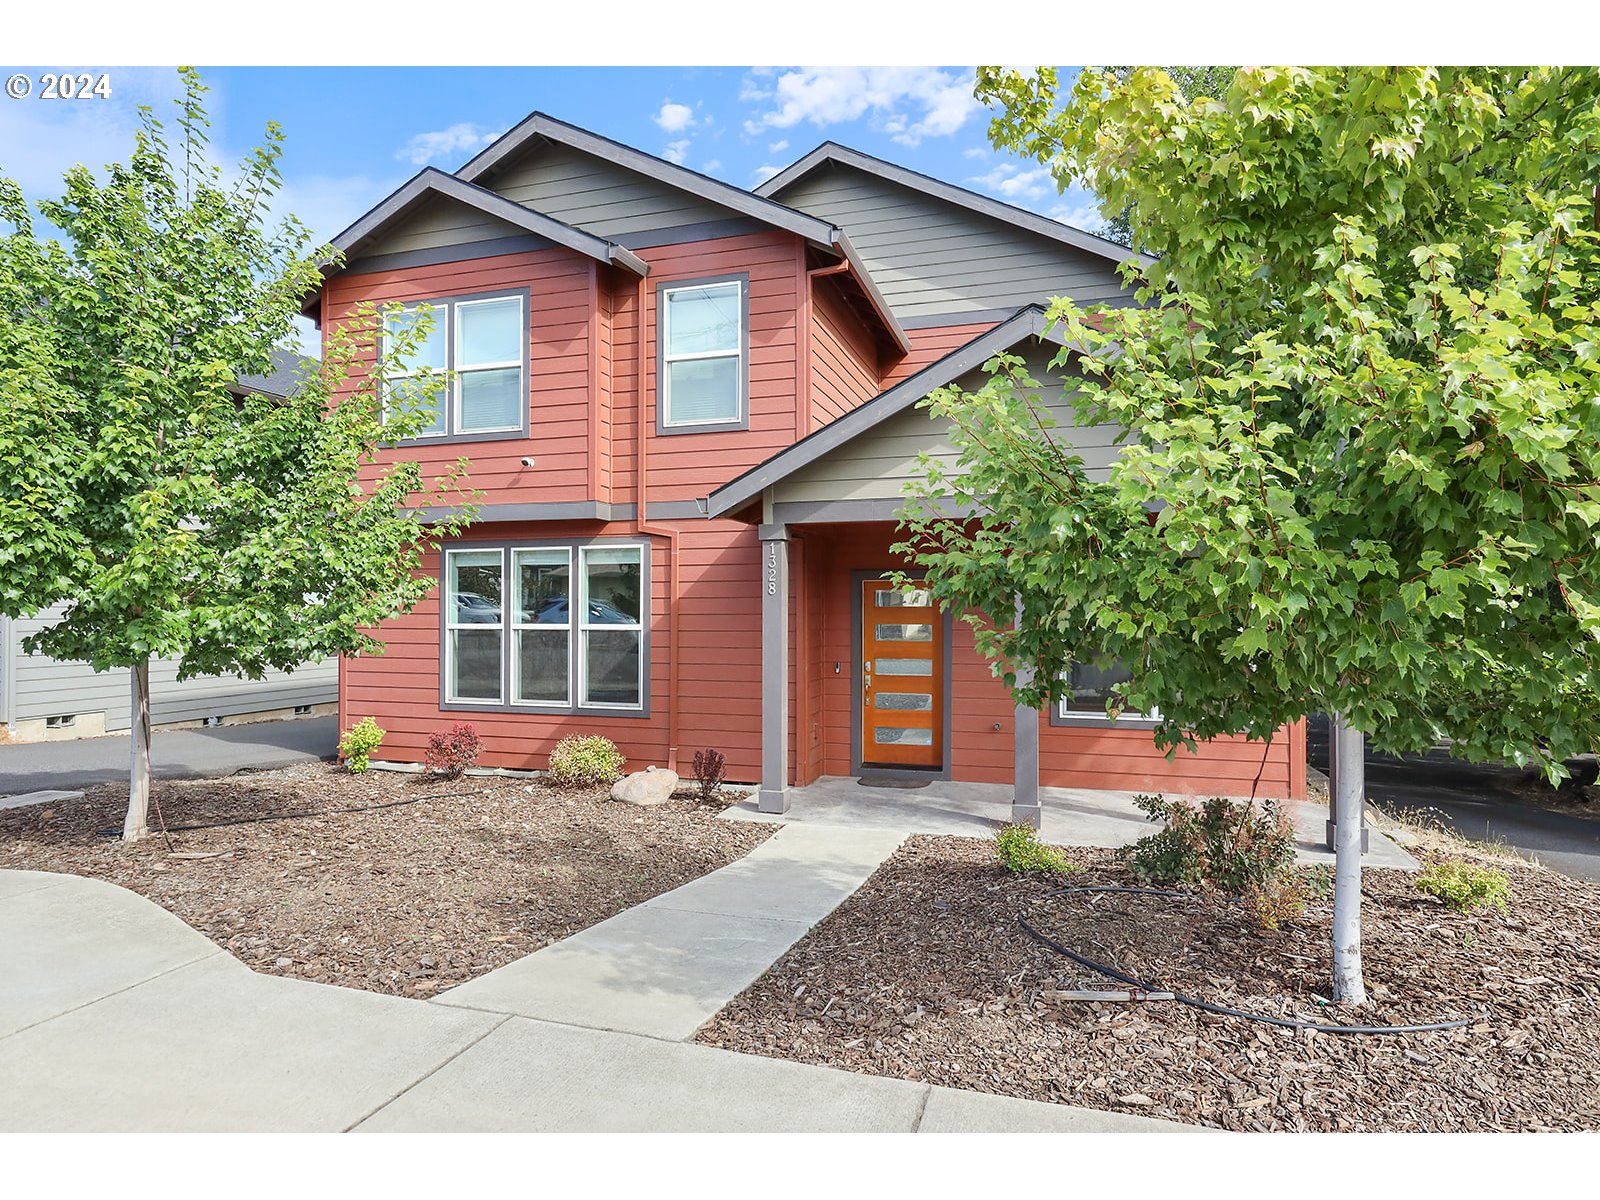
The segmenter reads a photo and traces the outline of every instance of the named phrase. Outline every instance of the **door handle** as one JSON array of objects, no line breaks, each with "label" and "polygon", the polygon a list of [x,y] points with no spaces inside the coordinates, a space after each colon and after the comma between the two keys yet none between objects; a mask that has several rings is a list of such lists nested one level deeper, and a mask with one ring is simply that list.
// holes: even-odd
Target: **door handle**
[{"label": "door handle", "polygon": [[872,681],[872,665],[870,660],[863,660],[863,678],[862,682],[863,692],[863,707],[870,707],[870,700]]}]

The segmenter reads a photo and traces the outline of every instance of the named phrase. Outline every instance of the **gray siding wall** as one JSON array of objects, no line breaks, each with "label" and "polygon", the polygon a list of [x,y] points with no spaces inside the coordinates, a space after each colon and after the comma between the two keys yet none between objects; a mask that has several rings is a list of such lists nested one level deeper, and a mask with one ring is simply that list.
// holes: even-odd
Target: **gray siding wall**
[{"label": "gray siding wall", "polygon": [[448,198],[439,198],[419,205],[416,210],[377,237],[362,244],[358,253],[362,257],[431,249],[513,236],[527,236],[527,231]]},{"label": "gray siding wall", "polygon": [[[917,465],[918,451],[925,451],[954,472],[957,456],[947,419],[934,419],[925,409],[913,408],[899,413],[774,486],[775,503],[870,499],[902,498],[906,481],[923,476]],[[1104,480],[1120,450],[1116,442],[1122,430],[1116,425],[1079,426],[1066,395],[1067,384],[1058,378],[1042,399],[1058,425],[1050,432],[1059,444],[1072,447],[1084,461],[1091,479]],[[1027,361],[1031,374],[1042,383],[1053,376],[1047,365],[1059,347],[1032,342],[1016,351]],[[990,377],[980,369],[961,377],[956,383],[966,391],[977,391]]]},{"label": "gray siding wall", "polygon": [[506,198],[598,236],[613,238],[627,234],[728,219],[737,213],[602,159],[564,146],[545,143],[534,146],[530,154],[478,182]]},{"label": "gray siding wall", "polygon": [[1111,300],[1126,295],[1112,262],[851,167],[833,163],[796,182],[773,198],[843,227],[898,318],[905,320],[1019,307],[1066,294],[1081,303]]},{"label": "gray siding wall", "polygon": [[[261,682],[226,676],[204,676],[177,683],[177,662],[155,659],[150,666],[152,723],[161,724],[330,702],[337,700],[337,659],[331,659],[287,673],[270,670]],[[130,727],[130,681],[126,668],[96,673],[87,664],[19,653],[0,666],[0,672],[13,671],[14,709],[6,718],[13,721],[105,712],[107,731]],[[53,622],[61,610],[52,608],[34,619],[13,621],[12,651],[19,650],[21,639]]]}]

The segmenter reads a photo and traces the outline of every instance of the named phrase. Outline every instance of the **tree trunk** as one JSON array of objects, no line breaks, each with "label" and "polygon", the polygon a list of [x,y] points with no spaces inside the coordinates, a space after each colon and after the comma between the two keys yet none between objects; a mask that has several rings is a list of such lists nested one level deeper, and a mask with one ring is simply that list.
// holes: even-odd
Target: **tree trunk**
[{"label": "tree trunk", "polygon": [[124,825],[123,840],[130,843],[148,836],[148,815],[151,787],[151,735],[148,679],[149,667],[148,659],[143,659],[130,669],[131,689],[131,752],[129,805]]},{"label": "tree trunk", "polygon": [[1361,893],[1361,845],[1364,816],[1364,739],[1361,731],[1350,726],[1342,714],[1333,715],[1330,724],[1330,761],[1334,763],[1335,879],[1333,934],[1333,994],[1335,1002],[1356,1007],[1367,1002],[1361,962],[1360,927]]}]

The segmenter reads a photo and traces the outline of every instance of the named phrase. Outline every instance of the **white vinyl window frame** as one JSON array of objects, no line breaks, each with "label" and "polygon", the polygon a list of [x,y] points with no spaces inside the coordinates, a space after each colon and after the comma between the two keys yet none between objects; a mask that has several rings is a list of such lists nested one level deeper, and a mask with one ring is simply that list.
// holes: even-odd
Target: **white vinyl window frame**
[{"label": "white vinyl window frame", "polygon": [[[530,383],[530,293],[525,289],[514,290],[413,300],[402,303],[398,311],[407,313],[427,309],[434,312],[435,329],[443,332],[446,365],[441,370],[451,373],[441,408],[442,429],[423,433],[404,440],[408,445],[420,442],[440,443],[529,437]],[[476,305],[484,305],[514,299],[518,302],[519,358],[461,365],[460,360],[458,310]],[[514,369],[520,370],[518,392],[522,399],[517,423],[511,425],[468,429],[461,427],[462,373]],[[396,382],[423,373],[419,370],[388,371],[387,379]],[[382,416],[387,420],[387,398],[380,394]],[[388,335],[386,325],[380,332],[379,351],[383,352],[383,341]]]},{"label": "white vinyl window frame", "polygon": [[[439,704],[442,711],[518,712],[530,715],[585,715],[649,719],[651,711],[650,678],[651,644],[651,547],[648,541],[602,538],[584,541],[464,542],[446,548],[441,564],[439,669],[440,673]],[[520,573],[515,569],[519,552],[566,550],[569,564],[568,609],[568,704],[514,699],[520,687],[520,629],[558,629],[557,625],[519,622],[519,608],[505,609],[520,602]],[[592,622],[587,619],[589,598],[585,551],[633,550],[640,570],[638,619],[631,623]],[[636,704],[593,703],[586,701],[589,631],[635,631],[639,639],[639,662],[636,689]],[[452,696],[454,630],[495,629],[501,633],[501,673],[500,701]],[[500,555],[502,606],[499,624],[457,621],[452,601],[454,556],[487,553]],[[574,619],[571,611],[576,603],[580,615]]]},{"label": "white vinyl window frame", "polygon": [[[468,556],[485,557],[492,551],[484,547],[465,547],[446,550],[441,598],[445,631],[441,651],[442,676],[441,687],[445,701],[452,705],[502,707],[507,694],[506,661],[507,623],[504,555],[500,562],[501,588],[501,603],[498,623],[459,621],[459,605],[454,601],[458,592],[457,561]],[[498,699],[459,696],[454,690],[455,672],[456,634],[462,631],[484,632],[493,631],[500,635]]]},{"label": "white vinyl window frame", "polygon": [[[749,280],[746,274],[664,282],[658,287],[657,308],[659,329],[657,431],[660,435],[705,432],[744,430],[749,427]],[[731,349],[677,353],[671,353],[671,296],[686,291],[718,291],[726,288],[735,295],[738,325]],[[672,411],[671,368],[674,363],[735,360],[736,397],[734,414],[724,418],[675,419]]]},{"label": "white vinyl window frame", "polygon": [[1162,719],[1159,709],[1154,709],[1148,712],[1126,709],[1116,718],[1109,717],[1102,706],[1095,711],[1068,707],[1069,701],[1065,696],[1053,705],[1050,714],[1050,725],[1059,727],[1068,726],[1111,728],[1148,728],[1159,724]]},{"label": "white vinyl window frame", "polygon": [[[643,707],[647,686],[647,659],[645,635],[648,613],[648,596],[645,591],[647,574],[644,545],[601,545],[578,547],[579,585],[582,597],[577,625],[579,645],[577,655],[579,669],[577,694],[581,707],[586,710],[639,711]],[[620,551],[632,551],[638,561],[641,585],[638,618],[632,623],[596,622],[590,620],[590,583],[588,561],[592,553],[615,553]],[[635,704],[621,704],[590,700],[589,695],[589,647],[591,635],[594,631],[609,632],[633,632],[638,636],[639,649]]]},{"label": "white vinyl window frame", "polygon": [[[535,710],[567,711],[573,707],[574,679],[572,666],[573,652],[573,609],[575,601],[574,547],[570,546],[513,547],[508,555],[512,578],[512,609],[510,667],[510,702],[514,707]],[[519,616],[523,610],[521,556],[564,554],[567,570],[567,590],[568,618],[565,623],[521,621]],[[567,664],[565,698],[558,701],[521,698],[523,640],[520,635],[523,631],[562,632],[566,633],[566,654]]]},{"label": "white vinyl window frame", "polygon": [[[434,333],[439,334],[445,346],[445,363],[444,367],[397,370],[388,372],[380,391],[380,414],[382,422],[387,423],[389,412],[388,397],[390,386],[419,377],[427,370],[448,371],[449,353],[448,311],[428,302],[404,304],[399,311],[400,315],[429,311],[434,313]],[[448,431],[448,416],[441,406],[438,416],[439,429],[423,431],[410,440],[429,440],[445,436]],[[379,347],[380,356],[387,354],[387,341],[389,337],[388,316],[385,316]]]}]

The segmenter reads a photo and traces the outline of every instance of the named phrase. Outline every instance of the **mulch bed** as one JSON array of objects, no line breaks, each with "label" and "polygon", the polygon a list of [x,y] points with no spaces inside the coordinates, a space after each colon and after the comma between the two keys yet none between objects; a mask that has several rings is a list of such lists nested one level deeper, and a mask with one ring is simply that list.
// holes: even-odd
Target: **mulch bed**
[{"label": "mulch bed", "polygon": [[[1319,901],[1298,922],[1275,934],[1258,929],[1228,902],[1168,902],[1127,895],[1044,897],[1063,882],[1008,876],[995,863],[990,843],[972,839],[911,838],[861,889],[701,1031],[698,1040],[736,1050],[930,1083],[1241,1130],[1563,1130],[1600,1128],[1600,888],[1529,865],[1499,861],[1515,889],[1510,913],[1455,914],[1416,890],[1412,873],[1371,869],[1364,875],[1363,954],[1370,1004],[1353,1012],[1316,1003],[1328,990],[1331,906]],[[1171,1002],[1087,1003],[1063,999],[1061,990],[1118,987],[1028,938],[1016,921],[1025,908],[1045,933],[1081,953],[1166,982],[1179,992],[1246,1010],[1337,1024],[1416,1024],[1471,1017],[1468,1029],[1423,1034],[1355,1036],[1284,1030]],[[1132,883],[1110,851],[1070,850],[1075,884]]]},{"label": "mulch bed", "polygon": [[[153,899],[258,971],[394,994],[425,997],[489,971],[740,858],[772,833],[775,827],[716,819],[718,809],[681,799],[650,809],[608,801],[605,789],[565,790],[534,780],[470,776],[454,782],[380,771],[357,775],[320,763],[208,781],[157,782],[155,791],[177,855],[170,852],[152,817],[152,838],[129,846],[116,841],[127,802],[126,784],[94,787],[83,800],[0,812],[0,867],[64,872],[103,879]],[[177,830],[177,826],[240,822],[207,829]],[[361,806],[413,801],[393,807],[355,812]]]}]

